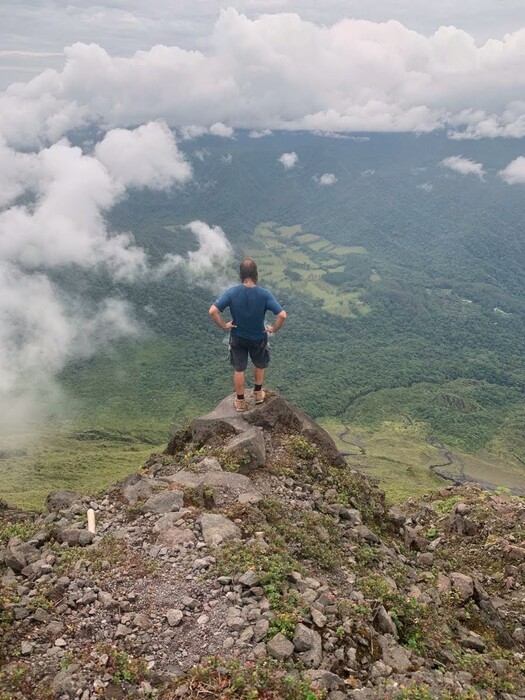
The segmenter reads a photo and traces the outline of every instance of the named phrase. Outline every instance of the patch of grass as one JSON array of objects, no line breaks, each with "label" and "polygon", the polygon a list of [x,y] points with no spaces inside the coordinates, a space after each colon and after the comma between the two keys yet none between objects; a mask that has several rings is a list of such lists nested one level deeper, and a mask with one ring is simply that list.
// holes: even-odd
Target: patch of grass
[{"label": "patch of grass", "polygon": [[296,511],[292,512],[279,502],[271,499],[264,499],[258,504],[270,528],[270,538],[276,533],[296,557],[309,560],[324,569],[331,569],[342,563],[343,555],[341,540],[341,535],[334,521],[331,517],[309,511]]},{"label": "patch of grass", "polygon": [[461,501],[463,497],[456,495],[449,498],[441,500],[437,500],[433,502],[434,507],[437,513],[441,515],[451,513],[457,503]]},{"label": "patch of grass", "polygon": [[11,537],[18,537],[20,540],[25,541],[29,540],[38,530],[38,529],[32,520],[27,519],[11,522],[3,523],[0,519],[0,546],[6,546]]},{"label": "patch of grass", "polygon": [[326,691],[314,691],[310,682],[302,680],[288,673],[286,667],[270,660],[254,662],[244,662],[237,660],[224,660],[214,657],[202,664],[191,669],[188,674],[173,682],[161,695],[162,700],[190,700],[201,697],[219,698],[223,700],[319,700],[326,697]]}]

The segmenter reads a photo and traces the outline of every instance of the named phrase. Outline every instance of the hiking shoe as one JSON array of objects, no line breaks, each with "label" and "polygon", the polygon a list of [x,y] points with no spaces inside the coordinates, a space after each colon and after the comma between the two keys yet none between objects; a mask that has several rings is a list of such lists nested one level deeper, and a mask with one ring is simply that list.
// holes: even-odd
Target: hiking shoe
[{"label": "hiking shoe", "polygon": [[264,390],[260,390],[262,391],[253,391],[253,397],[255,401],[256,404],[260,404],[263,403],[266,395]]},{"label": "hiking shoe", "polygon": [[241,412],[247,410],[247,404],[245,399],[237,399],[237,397],[234,401],[234,406],[236,410],[236,411]]}]

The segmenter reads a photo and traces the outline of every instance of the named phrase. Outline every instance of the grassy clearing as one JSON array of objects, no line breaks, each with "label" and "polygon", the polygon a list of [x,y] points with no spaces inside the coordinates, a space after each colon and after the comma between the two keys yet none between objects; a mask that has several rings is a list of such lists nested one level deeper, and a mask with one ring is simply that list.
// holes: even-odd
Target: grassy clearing
[{"label": "grassy clearing", "polygon": [[141,438],[133,436],[133,431],[126,433],[110,431],[106,427],[97,431],[92,429],[86,432],[63,433],[54,431],[45,431],[27,444],[26,454],[16,456],[0,461],[1,496],[10,503],[22,508],[41,509],[49,491],[68,488],[87,494],[94,494],[130,473],[139,469],[152,452],[163,450],[166,442],[157,432]]},{"label": "grassy clearing", "polygon": [[448,483],[431,473],[429,466],[440,462],[441,457],[438,449],[426,443],[425,434],[421,426],[390,422],[384,423],[382,429],[374,432],[366,428],[354,426],[344,436],[344,441],[339,436],[345,429],[345,425],[333,418],[323,418],[318,421],[330,434],[341,451],[353,453],[347,459],[348,464],[371,476],[376,478],[391,500],[398,503],[409,497],[423,494]]},{"label": "grassy clearing", "polygon": [[[401,418],[397,421],[384,421],[378,429],[364,428],[350,424],[350,430],[341,437],[346,425],[333,418],[323,418],[318,421],[331,434],[340,450],[352,453],[347,458],[348,463],[376,479],[392,501],[400,502],[409,497],[416,497],[450,482],[440,478],[430,470],[430,465],[445,464],[444,450],[427,443],[427,426],[421,423],[410,423]],[[444,468],[448,473],[458,478],[465,476],[484,484],[512,488],[525,488],[525,470],[485,451],[472,454],[468,454],[454,450],[452,454],[452,463]]]},{"label": "grassy clearing", "polygon": [[[367,313],[370,309],[364,305],[357,303],[360,296],[359,292],[344,292],[336,286],[325,282],[323,278],[327,272],[343,272],[345,267],[341,264],[348,255],[367,253],[366,249],[361,246],[337,246],[315,233],[302,233],[302,226],[277,226],[267,221],[256,226],[252,239],[256,247],[245,252],[256,257],[262,269],[268,271],[267,284],[276,287],[292,289],[300,293],[305,293],[313,299],[321,303],[322,308],[330,313],[344,317],[354,317],[357,313],[362,314]],[[326,260],[325,251],[334,256]]]}]

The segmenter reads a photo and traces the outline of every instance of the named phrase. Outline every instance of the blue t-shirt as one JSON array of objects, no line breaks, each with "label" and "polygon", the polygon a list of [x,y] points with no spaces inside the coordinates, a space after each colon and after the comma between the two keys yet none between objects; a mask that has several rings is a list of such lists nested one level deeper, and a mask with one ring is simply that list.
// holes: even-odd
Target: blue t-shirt
[{"label": "blue t-shirt", "polygon": [[232,316],[232,320],[236,327],[231,330],[232,334],[251,340],[262,340],[265,332],[264,322],[266,311],[269,310],[278,315],[283,309],[270,292],[258,286],[250,287],[240,284],[226,290],[214,303],[221,313],[228,306]]}]

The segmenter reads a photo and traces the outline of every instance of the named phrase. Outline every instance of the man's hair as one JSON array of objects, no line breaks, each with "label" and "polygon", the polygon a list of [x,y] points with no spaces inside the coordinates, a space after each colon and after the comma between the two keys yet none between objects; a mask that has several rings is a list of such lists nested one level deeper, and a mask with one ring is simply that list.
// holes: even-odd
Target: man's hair
[{"label": "man's hair", "polygon": [[240,264],[240,278],[241,282],[251,279],[256,284],[258,280],[258,273],[257,266],[254,260],[247,257],[242,260]]}]

